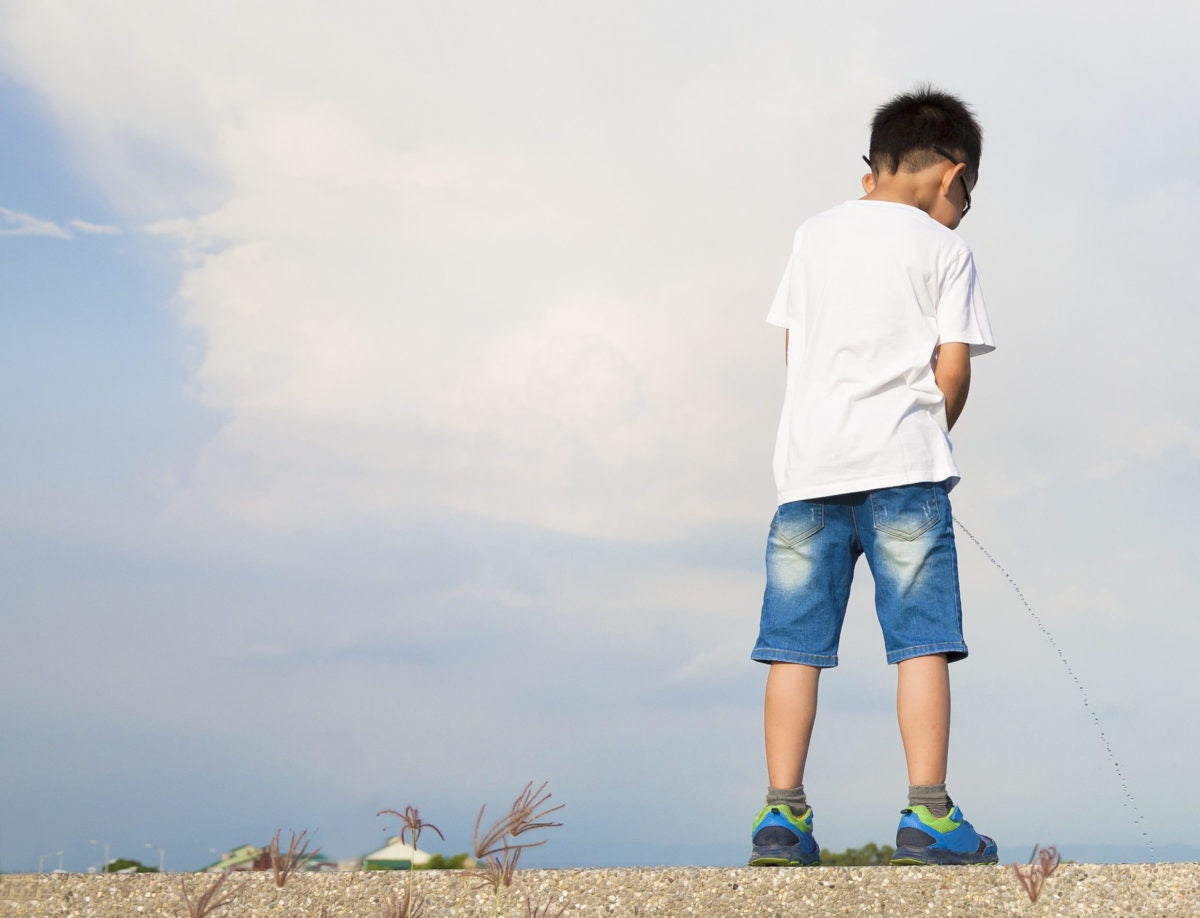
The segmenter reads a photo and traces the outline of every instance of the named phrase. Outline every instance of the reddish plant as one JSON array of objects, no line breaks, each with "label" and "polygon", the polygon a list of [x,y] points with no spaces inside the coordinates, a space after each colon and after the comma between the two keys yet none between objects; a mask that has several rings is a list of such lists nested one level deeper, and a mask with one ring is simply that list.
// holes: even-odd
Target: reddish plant
[{"label": "reddish plant", "polygon": [[1031,902],[1036,902],[1046,881],[1061,862],[1061,856],[1054,846],[1042,849],[1035,845],[1028,864],[1023,866],[1015,864],[1011,865],[1014,873],[1030,898]]},{"label": "reddish plant", "polygon": [[277,830],[276,834],[268,846],[267,853],[269,866],[273,873],[275,882],[278,887],[283,887],[295,872],[302,869],[319,853],[320,849],[308,850],[307,829],[298,834],[293,830],[290,834],[289,844],[286,852],[281,852],[280,844],[281,830]]},{"label": "reddish plant", "polygon": [[545,839],[535,842],[515,842],[517,837],[534,830],[562,826],[559,822],[546,821],[545,817],[562,808],[562,804],[551,807],[545,806],[551,796],[544,781],[535,791],[530,781],[514,801],[509,810],[480,835],[480,826],[486,806],[482,807],[477,818],[474,833],[474,857],[486,865],[488,872],[485,883],[499,893],[501,886],[510,887],[520,854],[526,849],[545,844]]},{"label": "reddish plant", "polygon": [[234,901],[244,885],[244,881],[236,887],[223,899],[217,898],[223,886],[230,877],[230,872],[224,871],[194,900],[190,897],[186,880],[182,877],[180,881],[181,892],[187,915],[191,918],[204,918],[227,906]]},{"label": "reddish plant", "polygon": [[383,918],[420,918],[424,908],[424,901],[420,892],[416,890],[414,885],[415,857],[420,836],[425,829],[433,830],[444,841],[444,835],[437,826],[422,819],[417,808],[407,804],[403,811],[388,809],[379,811],[377,815],[394,815],[401,820],[400,840],[413,848],[413,857],[410,861],[406,886],[403,898],[393,896],[383,904]]}]

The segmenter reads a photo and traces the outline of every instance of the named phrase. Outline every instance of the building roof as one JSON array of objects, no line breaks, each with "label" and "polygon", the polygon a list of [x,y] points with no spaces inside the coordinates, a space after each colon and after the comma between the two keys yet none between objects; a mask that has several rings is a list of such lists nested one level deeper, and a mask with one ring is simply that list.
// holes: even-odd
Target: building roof
[{"label": "building roof", "polygon": [[223,853],[218,861],[204,868],[205,871],[226,870],[252,862],[266,849],[250,844],[243,844]]},{"label": "building roof", "polygon": [[363,867],[368,869],[372,866],[381,867],[406,867],[410,865],[418,866],[429,861],[432,855],[404,842],[398,837],[392,837],[386,846],[368,854],[363,857]]}]

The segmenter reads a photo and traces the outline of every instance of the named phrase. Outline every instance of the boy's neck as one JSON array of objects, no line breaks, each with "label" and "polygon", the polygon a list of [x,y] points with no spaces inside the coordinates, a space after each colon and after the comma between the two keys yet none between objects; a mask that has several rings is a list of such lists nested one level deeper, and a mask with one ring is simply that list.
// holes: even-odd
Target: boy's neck
[{"label": "boy's neck", "polygon": [[917,208],[949,229],[956,229],[962,217],[962,211],[948,198],[948,190],[963,167],[947,161],[929,166],[918,171],[906,171],[867,173],[862,178],[862,186],[865,193],[864,200],[900,203]]},{"label": "boy's neck", "polygon": [[920,173],[881,173],[877,176],[864,176],[864,189],[867,193],[863,196],[863,200],[890,202],[905,204],[928,212],[928,195],[927,182],[920,181]]}]

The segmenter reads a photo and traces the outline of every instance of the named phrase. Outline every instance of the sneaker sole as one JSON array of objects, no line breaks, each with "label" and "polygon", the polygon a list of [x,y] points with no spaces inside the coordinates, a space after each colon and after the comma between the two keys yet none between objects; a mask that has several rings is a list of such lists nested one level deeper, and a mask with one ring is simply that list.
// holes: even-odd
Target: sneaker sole
[{"label": "sneaker sole", "polygon": [[786,849],[769,849],[762,852],[754,852],[748,862],[748,866],[775,867],[793,867],[820,866],[819,852],[815,858],[807,859],[802,855],[794,855]]},{"label": "sneaker sole", "polygon": [[920,849],[911,849],[899,848],[889,862],[893,866],[955,866],[992,865],[998,863],[998,854],[977,854],[953,852],[943,849],[930,848]]}]

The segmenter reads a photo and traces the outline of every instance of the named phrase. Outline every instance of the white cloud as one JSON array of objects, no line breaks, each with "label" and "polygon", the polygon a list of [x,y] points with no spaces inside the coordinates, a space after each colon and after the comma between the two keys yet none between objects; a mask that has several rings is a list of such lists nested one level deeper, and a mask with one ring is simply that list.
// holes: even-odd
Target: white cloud
[{"label": "white cloud", "polygon": [[[110,196],[177,244],[187,269],[178,300],[182,317],[204,340],[192,390],[228,422],[202,453],[176,509],[209,508],[269,528],[338,527],[443,505],[570,531],[622,536],[679,531],[699,521],[749,517],[768,493],[767,454],[778,396],[777,342],[760,321],[795,219],[853,192],[865,116],[908,66],[871,34],[830,79],[827,55],[798,54],[770,22],[699,10],[692,46],[666,41],[676,23],[645,14],[631,35],[605,15],[574,19],[542,10],[519,20],[478,9],[468,24],[445,10],[389,8],[363,3],[333,14],[310,8],[281,25],[268,6],[236,12],[142,3],[119,24],[84,3],[9,12],[3,40],[13,67],[41,85]],[[1023,127],[985,81],[976,94],[988,129],[994,197],[982,186],[978,248],[1002,349],[982,370],[964,430],[980,405],[990,418],[976,429],[998,460],[990,470],[1000,489],[1014,467],[1027,484],[1041,474],[1027,444],[1006,433],[1045,424],[1051,415],[1026,410],[1052,388],[1075,405],[1106,399],[1122,415],[1140,410],[1126,393],[1161,387],[1163,348],[1144,336],[1110,337],[1131,296],[1156,297],[1109,277],[1115,247],[1130,262],[1154,256],[1144,237],[1170,200],[1190,199],[1176,180],[1131,201],[1117,195],[1096,204],[1138,233],[1102,237],[1055,180],[1011,171]],[[1086,423],[1063,452],[1102,470],[1117,468],[1128,439]],[[749,71],[703,50],[716,35],[755,52]],[[1041,206],[1037,233],[1002,184],[1028,183]],[[22,226],[62,236],[65,229],[21,215]],[[1002,356],[1011,350],[1037,371],[1016,374]],[[1018,272],[992,255],[1014,249],[1025,254]],[[1076,424],[1089,413],[1074,409],[1051,423]],[[1044,67],[1042,40],[1032,36],[1029,54]],[[1076,101],[1094,131],[1091,98]]]},{"label": "white cloud", "polygon": [[1177,447],[1183,449],[1190,458],[1200,458],[1200,426],[1177,418],[1166,418],[1144,425],[1137,431],[1132,439],[1134,452],[1143,459],[1149,460],[1159,457],[1169,450]]},{"label": "white cloud", "polygon": [[63,239],[71,239],[74,235],[73,231],[90,235],[116,235],[122,233],[118,227],[93,223],[79,219],[70,219],[65,227],[48,220],[6,208],[0,206],[0,236],[39,236]]},{"label": "white cloud", "polygon": [[120,228],[114,226],[102,224],[98,224],[78,219],[71,219],[68,225],[76,231],[87,234],[104,235],[117,235],[121,234]]},{"label": "white cloud", "polygon": [[[773,421],[774,382],[762,357],[780,350],[759,319],[787,240],[759,251],[712,218],[715,201],[738,201],[762,179],[746,171],[743,130],[760,134],[783,109],[782,97],[752,93],[749,81],[684,90],[666,113],[672,124],[648,158],[638,139],[616,140],[608,131],[652,117],[647,107],[600,99],[591,113],[570,104],[576,90],[596,91],[580,73],[561,86],[519,72],[507,75],[514,98],[535,90],[542,106],[570,113],[552,130],[517,104],[511,122],[496,119],[491,99],[449,82],[437,107],[411,93],[421,68],[367,42],[353,75],[323,69],[300,73],[275,56],[226,68],[222,40],[209,35],[176,63],[143,46],[125,49],[110,90],[141,68],[152,68],[188,112],[195,129],[178,130],[180,111],[162,123],[158,106],[95,126],[110,153],[161,127],[159,149],[178,146],[180,160],[206,153],[205,173],[229,190],[220,206],[189,216],[166,216],[151,227],[178,241],[188,268],[179,298],[184,319],[200,332],[206,346],[193,383],[198,396],[229,421],[204,451],[180,506],[209,506],[269,528],[336,526],[403,513],[412,502],[440,504],[571,531],[640,536],[747,512],[748,503],[769,492],[760,445]],[[105,176],[135,210],[146,206],[123,165]],[[727,384],[730,372],[766,384],[749,408]],[[105,89],[69,87],[63,95],[99,109],[115,104]],[[703,148],[738,172],[739,189],[720,190],[722,164],[694,157]],[[464,128],[470,123],[490,132],[489,143]],[[633,486],[640,498],[631,508],[624,500]],[[748,254],[763,270],[743,270]],[[784,151],[758,148],[777,161]]]},{"label": "white cloud", "polygon": [[53,222],[38,218],[28,214],[0,207],[0,236],[41,236],[57,238],[69,238],[70,234]]}]

